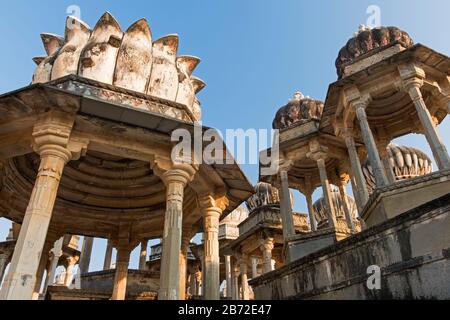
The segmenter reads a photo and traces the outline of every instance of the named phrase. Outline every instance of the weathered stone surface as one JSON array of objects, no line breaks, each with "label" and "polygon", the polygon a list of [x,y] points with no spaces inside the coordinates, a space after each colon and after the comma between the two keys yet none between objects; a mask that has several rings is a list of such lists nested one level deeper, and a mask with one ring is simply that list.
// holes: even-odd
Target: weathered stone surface
[{"label": "weathered stone surface", "polygon": [[269,206],[273,205],[278,207],[280,204],[279,190],[270,184],[262,182],[259,182],[255,187],[255,194],[246,201],[247,208],[251,211],[263,206]]},{"label": "weathered stone surface", "polygon": [[[100,19],[92,31],[86,23],[74,17],[68,17],[66,23],[65,38],[50,34],[42,34],[42,39],[47,53],[47,57],[37,57],[33,59],[38,66],[33,76],[33,83],[44,83],[56,80],[69,75],[77,75],[106,84],[144,94],[176,102],[186,107],[190,117],[197,121],[201,120],[201,110],[200,103],[196,96],[205,86],[204,82],[191,74],[200,60],[191,56],[181,56],[177,58],[178,36],[174,35],[163,37],[153,42],[150,27],[145,19],[139,20],[131,25],[125,33],[111,14],[107,11]],[[174,116],[169,109],[156,111],[170,116]]]},{"label": "weathered stone surface", "polygon": [[[250,281],[256,299],[272,300],[281,299],[450,299],[450,291],[448,280],[450,273],[450,258],[449,254],[450,240],[447,230],[450,226],[450,194],[407,212],[378,226],[371,228],[329,247],[291,263],[277,270]],[[370,290],[367,286],[367,280],[372,273],[367,274],[367,268],[375,264],[381,268],[381,290]]]},{"label": "weathered stone surface", "polygon": [[323,102],[318,101],[310,98],[306,98],[300,93],[296,93],[291,101],[285,106],[279,109],[277,113],[273,122],[273,129],[285,129],[294,125],[297,124],[306,122],[312,119],[320,119],[323,109]]},{"label": "weathered stone surface", "polygon": [[340,51],[336,61],[336,67],[339,78],[343,77],[343,66],[353,62],[358,58],[378,48],[382,48],[396,42],[407,48],[411,47],[413,45],[413,41],[407,33],[395,27],[381,27],[368,30],[362,30],[354,37],[350,39],[347,43]]},{"label": "weathered stone surface", "polygon": [[[322,197],[316,201],[313,206],[314,208],[315,219],[316,219],[319,229],[326,226],[328,221],[325,202],[325,199]],[[336,219],[345,219],[345,215],[344,204],[341,195],[340,196],[339,191],[336,187],[331,189],[331,196],[332,200],[336,213]],[[356,207],[356,203],[353,197],[347,195],[346,198],[353,220],[357,222],[359,215]]]},{"label": "weathered stone surface", "polygon": [[[413,178],[431,173],[433,169],[431,159],[423,152],[415,148],[405,146],[401,146],[390,144],[387,149],[388,160],[397,181]],[[363,172],[369,192],[372,193],[376,188],[375,177],[374,179],[372,168],[367,158],[362,167]]]}]

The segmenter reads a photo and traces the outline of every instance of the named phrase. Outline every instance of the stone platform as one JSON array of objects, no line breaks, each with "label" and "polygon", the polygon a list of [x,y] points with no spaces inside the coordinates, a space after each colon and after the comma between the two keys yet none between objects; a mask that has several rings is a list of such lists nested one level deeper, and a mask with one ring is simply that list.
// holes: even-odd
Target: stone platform
[{"label": "stone platform", "polygon": [[[266,274],[250,281],[256,299],[268,300],[289,299],[450,299],[450,232],[450,192],[442,197],[399,215],[385,222],[307,256],[288,264],[277,270]],[[368,279],[374,273],[368,273],[368,268],[375,265],[381,269],[381,289],[369,289],[367,285]]]},{"label": "stone platform", "polygon": [[[52,286],[48,288],[47,299],[52,300],[110,300],[113,292],[115,269],[105,271],[93,272],[81,276],[81,289],[69,289],[66,287]],[[155,300],[159,288],[159,284],[160,272],[133,270],[129,270],[127,281],[127,300]]]},{"label": "stone platform", "polygon": [[442,170],[426,175],[410,179],[397,182],[386,187],[377,189],[371,196],[361,215],[368,227],[374,226],[382,222],[393,218],[406,211],[410,210],[428,202],[450,193],[450,170]]}]

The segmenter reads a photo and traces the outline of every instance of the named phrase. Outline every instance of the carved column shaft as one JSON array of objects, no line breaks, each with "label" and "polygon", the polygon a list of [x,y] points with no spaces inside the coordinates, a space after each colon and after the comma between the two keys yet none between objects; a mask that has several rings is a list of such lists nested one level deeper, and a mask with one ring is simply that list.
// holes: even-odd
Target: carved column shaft
[{"label": "carved column shaft", "polygon": [[107,241],[107,246],[105,251],[105,255],[103,267],[103,270],[109,270],[111,269],[111,265],[112,257],[113,247],[110,240]]},{"label": "carved column shaft", "polygon": [[263,244],[261,248],[263,255],[263,265],[264,273],[267,273],[273,271],[272,256],[272,251],[274,248],[274,239],[272,238],[269,238],[265,239]]},{"label": "carved column shaft", "polygon": [[290,196],[289,188],[288,175],[286,171],[280,171],[281,188],[280,197],[280,208],[282,221],[283,231],[283,237],[285,241],[291,236],[295,235],[295,231],[293,218],[292,211],[292,206]]},{"label": "carved column shaft", "polygon": [[345,215],[346,222],[349,229],[353,231],[357,231],[356,230],[353,219],[352,214],[349,207],[347,196],[345,188],[345,182],[341,180],[340,180],[338,185],[340,196],[341,197]]},{"label": "carved column shaft", "polygon": [[83,242],[80,259],[79,264],[80,275],[81,274],[85,274],[89,272],[89,268],[91,259],[93,245],[94,239],[93,237],[89,237],[85,236],[83,240]]},{"label": "carved column shaft", "polygon": [[225,255],[224,257],[225,263],[226,283],[226,297],[231,298],[233,297],[232,290],[233,292],[232,277],[231,258],[229,255]]},{"label": "carved column shaft", "polygon": [[77,262],[76,259],[72,258],[68,258],[67,262],[66,271],[64,282],[64,285],[68,287],[72,284],[74,276],[74,268]]},{"label": "carved column shaft", "polygon": [[8,263],[9,263],[9,258],[7,254],[0,254],[0,284],[1,284],[4,274],[6,268]]},{"label": "carved column shaft", "polygon": [[249,295],[249,289],[247,271],[248,273],[248,266],[247,268],[248,258],[244,256],[243,256],[241,260],[240,267],[241,278],[242,294],[242,300],[249,300],[250,296]]},{"label": "carved column shaft", "polygon": [[112,300],[125,300],[127,283],[128,271],[130,255],[130,249],[127,247],[117,247],[116,268],[114,281],[114,285],[112,297]]},{"label": "carved column shaft", "polygon": [[257,264],[258,266],[258,259],[256,258],[251,258],[252,270],[252,279],[258,277]]},{"label": "carved column shaft", "polygon": [[232,269],[232,299],[235,300],[240,300],[239,293],[239,269],[238,265],[234,265]]},{"label": "carved column shaft", "polygon": [[179,257],[181,246],[182,227],[183,207],[184,189],[188,181],[189,177],[187,173],[181,170],[172,170],[164,173],[163,180],[166,186],[166,209],[164,225],[164,231],[162,243],[162,249],[160,289],[158,299],[163,300],[178,300],[180,296],[179,291]]},{"label": "carved column shaft", "polygon": [[325,202],[327,207],[328,223],[329,227],[334,228],[336,227],[336,211],[334,206],[334,202],[332,200],[331,189],[328,177],[327,175],[325,162],[324,158],[318,158],[317,163],[324,196]]},{"label": "carved column shaft", "polygon": [[45,271],[49,260],[49,253],[51,246],[51,242],[46,241],[44,245],[43,251],[40,259],[38,268],[36,274],[36,281],[33,294],[32,296],[32,300],[38,300],[41,292],[42,282],[44,274]]},{"label": "carved column shaft", "polygon": [[204,296],[206,300],[220,300],[220,267],[219,244],[218,238],[219,226],[219,221],[222,211],[220,208],[212,207],[204,209],[204,249],[205,247],[204,258],[205,267],[204,274]]},{"label": "carved column shaft", "polygon": [[182,239],[180,253],[180,257],[179,261],[180,269],[179,281],[180,287],[180,295],[179,299],[181,300],[185,300],[186,298],[186,292],[187,270],[187,258],[190,241],[191,239],[190,228],[184,228],[182,232]]},{"label": "carved column shaft", "polygon": [[58,241],[56,241],[52,250],[52,256],[48,272],[46,279],[46,282],[44,288],[44,294],[47,290],[48,286],[52,286],[54,282],[56,269],[58,265],[59,260],[62,255],[62,249],[64,238],[65,237],[61,237]]},{"label": "carved column shaft", "polygon": [[314,213],[313,202],[312,196],[312,192],[310,191],[309,191],[305,193],[305,196],[307,204],[308,212],[311,228],[312,231],[316,231],[317,230],[316,221]]},{"label": "carved column shaft", "polygon": [[367,151],[369,159],[370,164],[373,170],[374,176],[376,181],[377,187],[383,187],[389,184],[385,173],[384,168],[381,162],[379,153],[371,130],[368,122],[364,104],[360,103],[355,106],[356,115],[358,119],[360,126],[362,135]]},{"label": "carved column shaft", "polygon": [[0,295],[0,299],[9,300],[27,300],[32,299],[33,293],[36,283],[36,275],[44,246],[51,217],[57,194],[59,184],[64,167],[71,157],[70,152],[66,149],[57,145],[44,145],[40,149],[41,162],[35,183],[22,225],[13,256],[10,269],[1,291]]},{"label": "carved column shaft", "polygon": [[390,163],[389,156],[387,148],[388,148],[388,142],[386,141],[381,141],[379,147],[379,152],[382,162],[383,167],[389,184],[392,184],[396,182],[396,178],[392,167]]},{"label": "carved column shaft", "polygon": [[139,263],[139,270],[146,270],[147,253],[148,241],[149,240],[145,240],[141,242],[140,252]]},{"label": "carved column shaft", "polygon": [[358,197],[361,202],[360,209],[362,210],[369,198],[369,194],[364,176],[362,170],[361,164],[358,156],[353,137],[351,135],[347,135],[345,138],[346,145],[348,150],[350,160],[352,169],[352,173],[354,177],[354,183],[356,183],[356,186],[352,186],[354,193],[358,193]]},{"label": "carved column shaft", "polygon": [[420,90],[420,83],[413,81],[409,82],[411,83],[407,83],[408,92],[414,104],[420,121],[424,129],[424,133],[432,151],[435,159],[440,170],[446,169],[450,168],[450,158],[445,146],[442,141],[439,135],[435,124],[432,119],[428,109],[423,99],[422,94]]}]

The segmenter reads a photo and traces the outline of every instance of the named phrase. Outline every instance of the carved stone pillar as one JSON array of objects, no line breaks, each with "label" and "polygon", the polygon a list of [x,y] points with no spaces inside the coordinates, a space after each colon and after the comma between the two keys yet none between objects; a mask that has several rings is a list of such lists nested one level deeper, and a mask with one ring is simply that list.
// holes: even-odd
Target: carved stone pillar
[{"label": "carved stone pillar", "polygon": [[80,258],[79,265],[79,269],[81,274],[85,274],[89,272],[89,267],[91,259],[94,238],[85,236],[83,240],[83,243]]},{"label": "carved stone pillar", "polygon": [[383,135],[381,139],[379,139],[378,148],[379,154],[381,158],[383,167],[389,184],[392,184],[396,182],[396,178],[394,173],[393,168],[391,165],[388,152],[388,148],[389,142],[384,134]]},{"label": "carved stone pillar", "polygon": [[233,287],[232,282],[232,273],[231,262],[231,258],[229,255],[225,255],[224,257],[225,263],[226,283],[226,296],[227,298],[231,298],[233,297],[232,290]]},{"label": "carved stone pillar", "polygon": [[[36,276],[43,251],[46,236],[57,194],[59,184],[64,166],[71,158],[71,152],[62,146],[51,143],[53,139],[48,137],[41,137],[46,142],[38,147],[41,160],[31,197],[25,215],[13,256],[10,269],[1,291],[0,295],[0,299],[5,300],[28,300],[32,298],[37,279]],[[53,137],[57,142],[59,137]]]},{"label": "carved stone pillar", "polygon": [[44,245],[43,251],[40,259],[38,269],[36,275],[36,281],[33,294],[32,296],[32,300],[38,300],[41,292],[42,282],[43,278],[47,265],[49,261],[49,253],[52,245],[50,241],[46,241]]},{"label": "carved stone pillar", "polygon": [[4,274],[6,268],[9,262],[9,255],[5,254],[0,254],[0,284],[1,284]]},{"label": "carved stone pillar", "polygon": [[280,208],[282,221],[283,231],[283,237],[285,241],[291,236],[295,235],[295,231],[293,218],[292,211],[292,206],[290,196],[289,186],[288,179],[288,173],[282,169],[280,172],[280,185],[281,189],[280,192]]},{"label": "carved stone pillar", "polygon": [[239,266],[236,264],[235,264],[232,269],[232,300],[240,300],[239,293]]},{"label": "carved stone pillar", "polygon": [[306,199],[308,211],[308,214],[310,222],[311,229],[312,231],[316,231],[317,229],[315,217],[314,212],[312,195],[312,191],[309,191],[309,190],[304,193]]},{"label": "carved stone pillar", "polygon": [[179,291],[179,257],[181,246],[181,242],[183,207],[184,190],[187,184],[192,178],[194,174],[194,169],[190,166],[178,165],[167,171],[160,176],[166,186],[166,208],[162,246],[160,290],[158,300],[178,300],[180,296]]},{"label": "carved stone pillar", "polygon": [[127,283],[128,271],[130,255],[131,250],[127,247],[120,247],[120,245],[117,249],[116,265],[116,269],[114,281],[114,287],[112,296],[112,300],[125,300]]},{"label": "carved stone pillar", "polygon": [[145,240],[141,242],[140,252],[139,263],[139,270],[146,270],[147,253],[148,241],[149,240]]},{"label": "carved stone pillar", "polygon": [[369,194],[364,176],[362,171],[362,167],[359,158],[353,137],[351,133],[347,133],[345,137],[345,142],[347,147],[352,169],[352,174],[354,178],[353,184],[357,185],[352,185],[353,192],[358,194],[358,197],[360,201],[360,210],[362,210],[369,198]]},{"label": "carved stone pillar", "polygon": [[360,194],[356,185],[355,178],[353,175],[353,173],[350,173],[350,180],[352,188],[353,194],[357,207],[358,213],[361,213],[364,208],[364,205],[362,201],[361,202]]},{"label": "carved stone pillar", "polygon": [[59,260],[63,254],[62,249],[64,238],[65,237],[61,237],[58,241],[56,241],[52,250],[52,253],[49,267],[48,271],[44,288],[44,296],[46,292],[48,287],[49,286],[53,285],[55,277],[55,273],[58,265]]},{"label": "carved stone pillar", "polygon": [[103,270],[109,270],[111,269],[111,265],[113,248],[112,244],[110,240],[107,241],[107,246],[105,252],[105,256],[104,261]]},{"label": "carved stone pillar", "polygon": [[383,187],[389,184],[383,167],[373,135],[368,122],[366,113],[365,109],[368,105],[369,101],[367,100],[360,99],[353,103],[356,114],[361,130],[363,140],[366,147],[371,167],[372,167],[377,187]]},{"label": "carved stone pillar", "polygon": [[335,228],[337,224],[336,221],[336,210],[334,206],[334,202],[332,200],[331,189],[326,169],[326,162],[325,164],[326,154],[323,152],[320,151],[308,154],[308,157],[316,161],[319,171],[320,178],[322,186],[323,194],[325,202],[327,209],[328,220],[328,224],[330,228]]},{"label": "carved stone pillar", "polygon": [[64,282],[64,285],[68,287],[72,284],[74,276],[74,270],[75,266],[78,261],[76,258],[72,257],[68,257],[67,259],[66,266],[66,270]]},{"label": "carved stone pillar", "polygon": [[258,266],[258,259],[253,257],[251,258],[252,272],[252,279],[258,277],[257,264]]},{"label": "carved stone pillar", "polygon": [[191,238],[191,229],[192,228],[188,227],[187,228],[183,228],[182,234],[182,238],[179,263],[180,267],[179,281],[180,287],[179,292],[180,290],[180,295],[179,299],[182,300],[186,300],[186,291],[187,269],[187,256]]},{"label": "carved stone pillar", "polygon": [[438,133],[437,129],[423,98],[420,88],[422,87],[423,83],[424,71],[414,66],[407,66],[404,70],[400,69],[401,76],[404,80],[404,85],[413,102],[420,121],[424,130],[425,136],[432,151],[434,157],[440,170],[446,169],[450,168],[450,158],[445,146],[442,141]]},{"label": "carved stone pillar", "polygon": [[348,228],[353,231],[357,231],[356,230],[353,219],[352,214],[349,207],[347,196],[345,188],[345,181],[339,178],[338,183],[338,187],[344,210],[345,217]]},{"label": "carved stone pillar", "polygon": [[204,267],[205,265],[204,274],[204,296],[206,300],[220,300],[220,267],[219,244],[218,236],[219,228],[219,220],[223,209],[213,206],[215,201],[210,199],[210,197],[207,197],[200,200],[204,219]]},{"label": "carved stone pillar", "polygon": [[247,263],[248,265],[248,258],[246,255],[242,255],[240,265],[241,280],[242,292],[242,300],[249,300],[250,294],[248,282],[248,278],[247,274],[248,270]]},{"label": "carved stone pillar", "polygon": [[266,238],[263,242],[260,248],[263,254],[263,272],[266,273],[273,271],[272,256],[272,252],[274,248],[274,239],[272,238]]}]

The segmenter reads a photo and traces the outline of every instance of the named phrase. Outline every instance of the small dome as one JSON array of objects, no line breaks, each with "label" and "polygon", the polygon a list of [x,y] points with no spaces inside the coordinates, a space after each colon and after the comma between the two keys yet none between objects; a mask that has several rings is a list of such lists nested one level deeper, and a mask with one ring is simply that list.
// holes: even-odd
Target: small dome
[{"label": "small dome", "polygon": [[263,206],[271,206],[269,205],[279,206],[280,202],[279,193],[278,189],[274,187],[270,184],[262,182],[259,182],[255,188],[255,194],[250,197],[246,202],[247,208],[251,211]]},{"label": "small dome", "polygon": [[[327,225],[328,219],[328,215],[326,211],[326,205],[324,197],[319,198],[313,205],[315,217],[317,224],[319,228],[323,226]],[[336,218],[345,220],[345,213],[341,196],[337,187],[333,187],[331,192],[332,198],[333,203],[336,210]],[[353,197],[346,195],[348,204],[353,220],[358,221],[358,213],[356,203]]]},{"label": "small dome", "polygon": [[232,224],[237,226],[247,218],[249,214],[248,210],[242,205],[241,205],[223,219],[220,223],[221,224]]},{"label": "small dome", "polygon": [[289,127],[297,123],[305,122],[314,119],[320,119],[321,117],[324,105],[321,101],[314,100],[308,97],[304,97],[302,93],[296,92],[293,97],[288,103],[288,104],[280,108],[277,113],[273,122],[273,129],[284,129]]},{"label": "small dome", "polygon": [[405,32],[396,27],[382,27],[371,29],[367,27],[361,26],[359,32],[354,35],[340,51],[336,61],[336,67],[339,78],[343,78],[344,67],[348,64],[354,62],[357,58],[370,52],[375,49],[386,47],[394,43],[398,43],[407,48],[413,46],[413,41],[409,35]]},{"label": "small dome", "polygon": [[[387,149],[389,157],[389,161],[397,181],[408,179],[428,174],[432,172],[432,162],[424,152],[415,148],[390,144]],[[374,175],[368,159],[367,158],[362,167],[368,188],[368,192],[372,193],[376,189],[376,185]]]}]

